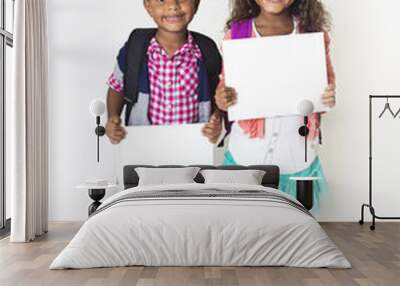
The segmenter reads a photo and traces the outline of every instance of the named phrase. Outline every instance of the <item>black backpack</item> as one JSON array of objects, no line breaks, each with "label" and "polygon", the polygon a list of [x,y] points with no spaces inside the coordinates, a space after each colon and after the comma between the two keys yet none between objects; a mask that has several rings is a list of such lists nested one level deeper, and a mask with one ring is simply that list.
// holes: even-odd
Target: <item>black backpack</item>
[{"label": "black backpack", "polygon": [[[129,121],[129,117],[133,107],[136,103],[138,99],[139,77],[144,62],[147,58],[147,50],[151,40],[156,35],[157,29],[135,29],[131,34],[127,43],[126,62],[124,77],[124,94],[126,109],[125,123],[127,125]],[[191,32],[195,42],[200,49],[203,57],[203,61],[206,67],[209,83],[209,87],[212,104],[212,110],[215,110],[215,102],[214,97],[216,88],[219,82],[219,77],[222,67],[222,59],[218,49],[214,41],[208,37],[199,33]]]}]

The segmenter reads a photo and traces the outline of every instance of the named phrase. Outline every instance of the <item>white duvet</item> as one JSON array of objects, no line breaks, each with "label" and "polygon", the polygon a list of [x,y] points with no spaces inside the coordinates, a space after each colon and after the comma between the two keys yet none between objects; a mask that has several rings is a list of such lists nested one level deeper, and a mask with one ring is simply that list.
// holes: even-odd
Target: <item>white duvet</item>
[{"label": "white duvet", "polygon": [[[120,202],[112,205],[88,219],[68,245],[51,264],[50,269],[108,267],[114,267],[140,265],[149,266],[277,266],[350,268],[350,264],[313,217],[288,204],[251,198],[187,198],[155,198]],[[270,192],[289,197],[276,190],[259,186],[220,184],[186,184],[180,185],[137,187],[121,192],[107,199],[100,208],[132,192],[180,190],[203,191],[208,188],[222,189],[227,191],[256,190]]]}]

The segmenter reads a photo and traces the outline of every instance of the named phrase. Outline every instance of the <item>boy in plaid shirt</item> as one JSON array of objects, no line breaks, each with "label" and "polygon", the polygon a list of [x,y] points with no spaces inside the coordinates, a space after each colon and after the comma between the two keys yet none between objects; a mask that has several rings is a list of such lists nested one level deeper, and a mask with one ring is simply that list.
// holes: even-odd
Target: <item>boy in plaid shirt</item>
[{"label": "boy in plaid shirt", "polygon": [[218,81],[218,76],[221,70],[221,59],[217,48],[214,42],[205,36],[194,32],[189,32],[187,28],[197,11],[200,0],[144,0],[144,6],[157,25],[158,29],[138,29],[133,32],[129,40],[119,52],[115,68],[108,81],[109,88],[107,97],[108,119],[106,126],[106,132],[112,143],[117,144],[124,138],[126,133],[121,124],[121,113],[125,104],[125,125],[159,125],[182,124],[204,122],[203,135],[215,144],[221,132],[221,115],[215,107],[213,98]]}]

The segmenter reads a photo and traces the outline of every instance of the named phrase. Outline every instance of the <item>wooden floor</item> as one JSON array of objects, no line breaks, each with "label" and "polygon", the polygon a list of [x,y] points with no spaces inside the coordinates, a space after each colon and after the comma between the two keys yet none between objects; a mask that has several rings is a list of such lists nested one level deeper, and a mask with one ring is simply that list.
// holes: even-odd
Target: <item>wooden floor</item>
[{"label": "wooden floor", "polygon": [[323,224],[324,229],[344,253],[353,265],[353,269],[349,270],[313,269],[302,269],[278,267],[265,268],[245,267],[241,268],[227,267],[220,268],[212,267],[164,268],[151,267],[149,268],[139,267],[81,270],[51,271],[47,269],[51,262],[78,230],[81,224],[71,223],[59,223],[50,225],[50,232],[44,237],[30,244],[9,244],[7,237],[0,242],[0,286],[37,285],[73,286],[78,285],[122,285],[151,286],[155,285],[178,286],[182,285],[205,286],[221,285],[232,286],[242,286],[283,285],[293,286],[302,285],[365,285],[400,286],[400,223],[379,223],[375,232],[369,230],[368,225],[360,226],[355,223],[339,223]]}]

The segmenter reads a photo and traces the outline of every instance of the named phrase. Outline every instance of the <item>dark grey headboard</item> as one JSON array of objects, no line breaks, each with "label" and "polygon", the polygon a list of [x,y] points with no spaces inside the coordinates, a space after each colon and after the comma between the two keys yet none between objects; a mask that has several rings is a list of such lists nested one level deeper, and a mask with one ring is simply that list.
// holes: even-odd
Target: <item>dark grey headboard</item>
[{"label": "dark grey headboard", "polygon": [[[207,169],[233,170],[262,170],[266,171],[266,173],[261,184],[266,187],[270,187],[278,189],[279,183],[279,178],[280,172],[278,166],[268,165],[237,166],[219,166],[217,167],[209,165],[195,165],[196,167],[200,167],[202,170]],[[138,186],[139,178],[134,168],[140,167],[155,168],[180,168],[185,166],[175,165],[161,166],[139,165],[128,165],[124,167],[124,189],[132,188]],[[199,173],[195,179],[196,183],[204,183],[204,179],[200,173]]]}]

